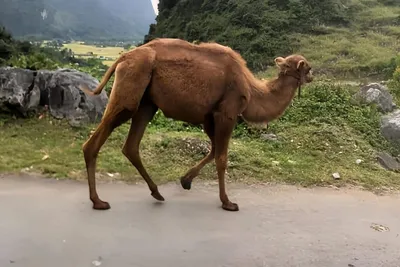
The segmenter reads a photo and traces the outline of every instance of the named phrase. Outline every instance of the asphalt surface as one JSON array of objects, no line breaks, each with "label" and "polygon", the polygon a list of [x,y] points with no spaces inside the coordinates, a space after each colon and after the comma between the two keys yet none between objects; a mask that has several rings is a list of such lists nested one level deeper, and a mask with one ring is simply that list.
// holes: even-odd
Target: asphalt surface
[{"label": "asphalt surface", "polygon": [[[252,187],[229,184],[227,189],[232,201],[239,203],[240,211],[235,213],[225,211],[220,208],[217,186],[200,184],[199,180],[194,182],[191,191],[184,191],[178,184],[160,185],[160,191],[167,200],[162,204],[152,199],[148,190],[144,185],[102,184],[98,186],[100,197],[112,204],[109,211],[92,211],[86,182],[60,181],[22,176],[2,176],[0,182],[0,266],[43,267],[88,267],[92,266],[133,267],[218,267],[222,266],[259,267],[275,266],[336,267],[396,267],[400,266],[400,196],[376,196],[371,193],[353,190],[317,189],[301,189],[286,186]],[[373,229],[372,224],[381,224],[381,228]]]}]

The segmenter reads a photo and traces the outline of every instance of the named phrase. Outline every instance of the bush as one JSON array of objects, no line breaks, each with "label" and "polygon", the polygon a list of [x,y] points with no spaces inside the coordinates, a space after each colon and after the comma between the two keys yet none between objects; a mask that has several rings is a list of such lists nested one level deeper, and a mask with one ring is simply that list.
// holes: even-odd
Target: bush
[{"label": "bush", "polygon": [[35,70],[42,69],[54,69],[60,66],[66,65],[70,63],[78,63],[82,65],[89,66],[94,65],[87,61],[88,60],[77,59],[72,56],[72,51],[66,49],[60,50],[48,47],[42,47],[29,43],[31,42],[25,41],[15,40],[9,32],[7,32],[5,28],[0,26],[0,66],[8,65],[8,66],[24,68]]},{"label": "bush", "polygon": [[296,99],[293,106],[289,107],[287,111],[281,119],[275,123],[278,129],[289,126],[293,127],[306,124],[311,125],[315,125],[350,126],[357,134],[362,136],[366,140],[374,147],[383,147],[387,145],[380,133],[380,114],[376,107],[357,103],[353,99],[356,88],[348,86],[343,86],[328,84],[315,84],[310,86],[304,90],[303,98]]},{"label": "bush", "polygon": [[393,73],[392,79],[389,84],[389,87],[391,92],[394,96],[396,104],[397,103],[399,103],[400,99],[400,54],[396,59],[392,60],[395,62],[395,67]]},{"label": "bush", "polygon": [[56,69],[59,65],[53,60],[43,53],[35,53],[26,55],[23,54],[13,55],[10,60],[7,61],[7,65],[14,67],[23,68],[33,70],[46,69],[51,70]]}]

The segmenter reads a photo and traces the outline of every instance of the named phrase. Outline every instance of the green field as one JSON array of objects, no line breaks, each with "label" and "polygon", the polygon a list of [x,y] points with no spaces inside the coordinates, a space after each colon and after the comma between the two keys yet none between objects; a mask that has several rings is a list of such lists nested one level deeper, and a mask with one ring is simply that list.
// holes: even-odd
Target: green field
[{"label": "green field", "polygon": [[98,58],[98,57],[102,56],[106,58],[112,58],[113,60],[105,60],[104,59],[103,64],[110,66],[113,62],[114,58],[115,60],[121,53],[125,51],[124,48],[120,47],[98,47],[91,45],[85,45],[84,43],[80,42],[74,42],[72,43],[65,44],[64,43],[63,48],[70,49],[76,54],[86,54],[90,52],[91,52],[95,55],[94,56]]}]

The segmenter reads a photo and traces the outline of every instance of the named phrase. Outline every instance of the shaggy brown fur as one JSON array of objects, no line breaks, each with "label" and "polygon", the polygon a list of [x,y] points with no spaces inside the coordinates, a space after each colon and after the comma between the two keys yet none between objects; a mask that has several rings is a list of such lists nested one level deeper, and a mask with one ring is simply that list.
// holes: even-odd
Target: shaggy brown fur
[{"label": "shaggy brown fur", "polygon": [[312,81],[311,66],[302,55],[292,55],[285,58],[279,57],[274,60],[281,71],[276,79],[265,81],[256,79],[247,67],[246,63],[240,55],[228,47],[213,43],[205,43],[197,45],[178,39],[157,39],[124,54],[109,68],[100,84],[93,92],[86,88],[82,88],[87,94],[98,95],[115,71],[115,79],[107,107],[101,122],[95,132],[83,146],[84,157],[86,163],[90,196],[94,209],[110,209],[109,203],[102,201],[97,194],[95,182],[95,165],[99,150],[114,129],[131,118],[131,128],[122,152],[136,168],[147,183],[153,197],[161,201],[165,200],[143,166],[139,153],[139,145],[146,127],[159,108],[167,117],[195,124],[202,124],[212,144],[211,152],[180,179],[184,189],[190,189],[192,181],[204,166],[215,159],[219,185],[219,194],[223,209],[231,211],[239,210],[238,205],[230,201],[225,190],[225,171],[227,167],[228,144],[239,115],[249,122],[262,123],[269,122],[281,116],[292,100],[298,87],[302,84]]}]

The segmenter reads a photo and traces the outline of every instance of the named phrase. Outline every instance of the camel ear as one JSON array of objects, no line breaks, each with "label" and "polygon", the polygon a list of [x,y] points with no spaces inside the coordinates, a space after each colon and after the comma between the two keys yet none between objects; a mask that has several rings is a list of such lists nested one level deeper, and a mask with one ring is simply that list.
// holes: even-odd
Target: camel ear
[{"label": "camel ear", "polygon": [[285,59],[282,57],[276,57],[278,58],[274,58],[276,59],[274,60],[277,66],[280,67],[284,66],[286,63]]},{"label": "camel ear", "polygon": [[305,63],[305,61],[304,60],[300,60],[297,65],[297,69],[299,70],[299,69],[304,67]]}]

